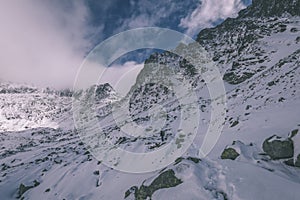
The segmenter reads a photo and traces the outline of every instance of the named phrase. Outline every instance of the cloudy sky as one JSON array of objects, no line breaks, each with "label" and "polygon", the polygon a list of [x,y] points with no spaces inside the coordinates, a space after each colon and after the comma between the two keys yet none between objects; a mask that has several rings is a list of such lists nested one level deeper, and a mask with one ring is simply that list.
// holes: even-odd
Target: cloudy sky
[{"label": "cloudy sky", "polygon": [[[168,28],[182,32],[194,38],[201,29],[214,26],[228,17],[236,16],[237,12],[250,4],[252,0],[191,0],[187,1],[173,0],[105,0],[98,1],[94,0],[47,0],[43,1],[33,0],[20,1],[14,0],[0,0],[0,22],[1,26],[0,49],[0,80],[31,83],[39,86],[64,87],[72,87],[77,71],[88,52],[94,48],[97,44],[117,33],[134,28],[153,26]],[[132,72],[131,78],[142,68],[141,59],[129,60],[110,66],[111,74],[107,81],[117,80],[119,76]]]}]

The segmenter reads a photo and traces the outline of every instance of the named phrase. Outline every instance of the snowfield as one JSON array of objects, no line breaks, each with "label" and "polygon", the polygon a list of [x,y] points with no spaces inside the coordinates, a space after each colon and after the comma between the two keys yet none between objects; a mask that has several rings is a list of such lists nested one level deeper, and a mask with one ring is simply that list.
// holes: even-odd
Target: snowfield
[{"label": "snowfield", "polygon": [[[197,40],[209,53],[223,75],[227,98],[227,111],[223,131],[212,151],[204,158],[199,158],[198,153],[210,121],[212,101],[201,75],[193,74],[192,67],[181,58],[168,52],[151,55],[137,79],[144,80],[157,76],[157,72],[150,63],[162,63],[174,68],[184,78],[189,80],[197,94],[200,116],[198,133],[192,144],[185,154],[166,167],[153,172],[137,174],[121,172],[107,166],[93,156],[89,148],[81,139],[73,120],[72,96],[81,100],[83,106],[91,106],[97,113],[97,120],[104,128],[104,132],[117,147],[136,152],[150,152],[162,148],[173,140],[179,131],[180,116],[180,106],[173,93],[160,85],[146,84],[140,88],[133,88],[130,92],[130,113],[135,122],[141,125],[149,126],[151,117],[167,120],[161,129],[149,128],[148,136],[136,137],[124,135],[112,120],[111,105],[121,100],[120,96],[107,84],[95,86],[77,93],[68,90],[58,91],[11,83],[0,83],[0,199],[84,199],[112,200],[117,199],[144,200],[176,199],[199,200],[213,199],[224,200],[283,199],[300,200],[300,47],[300,16],[285,13],[277,16],[260,16],[261,9],[254,9],[264,2],[257,0],[256,3],[242,11],[237,19],[229,19],[214,28],[201,31]],[[148,111],[158,102],[166,110],[165,116],[148,116]],[[89,105],[89,98],[96,90],[96,100],[94,105]],[[273,5],[267,2],[265,6],[271,10]],[[126,117],[119,124],[126,126]],[[135,160],[131,165],[138,165],[139,160]]]}]

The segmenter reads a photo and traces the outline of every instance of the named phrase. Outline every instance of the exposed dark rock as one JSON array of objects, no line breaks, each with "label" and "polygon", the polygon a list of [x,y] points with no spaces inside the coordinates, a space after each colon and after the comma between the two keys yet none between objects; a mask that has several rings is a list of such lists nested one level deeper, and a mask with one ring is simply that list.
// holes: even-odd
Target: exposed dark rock
[{"label": "exposed dark rock", "polygon": [[296,160],[294,160],[294,158],[289,159],[283,162],[286,164],[286,165],[294,167],[299,167],[300,169],[300,154],[298,155]]},{"label": "exposed dark rock", "polygon": [[233,122],[232,122],[230,126],[231,127],[233,127],[239,124],[239,121],[237,120]]},{"label": "exposed dark rock", "polygon": [[255,73],[246,72],[241,75],[238,75],[233,72],[227,72],[225,75],[224,73],[223,80],[229,83],[234,85],[237,84],[241,83],[252,77],[254,74]]},{"label": "exposed dark rock", "polygon": [[187,160],[190,160],[197,164],[198,163],[202,160],[200,158],[192,157],[188,157]]},{"label": "exposed dark rock", "polygon": [[293,142],[290,138],[286,139],[282,139],[282,138],[275,135],[265,140],[263,144],[263,148],[264,152],[268,154],[273,160],[282,159],[292,158],[294,154],[294,146]]},{"label": "exposed dark rock", "polygon": [[32,186],[27,186],[22,183],[20,185],[18,189],[18,194],[17,198],[21,198],[24,193],[30,189],[31,189],[38,186],[40,183],[37,181],[35,179]]},{"label": "exposed dark rock", "polygon": [[290,137],[292,138],[297,135],[298,131],[298,129],[294,129],[296,130],[291,131],[291,133]]},{"label": "exposed dark rock", "polygon": [[97,170],[92,173],[95,175],[99,175],[100,174],[99,170]]},{"label": "exposed dark rock", "polygon": [[286,165],[294,167],[295,166],[294,161],[293,159],[289,159],[283,162],[286,164]]},{"label": "exposed dark rock", "polygon": [[184,182],[182,182],[182,181],[175,176],[175,172],[171,169],[162,173],[148,186],[143,185],[139,188],[135,186],[131,187],[130,189],[125,192],[125,198],[128,197],[134,190],[134,195],[136,200],[145,200],[149,198],[151,199],[152,196],[154,192],[160,189],[174,187]]},{"label": "exposed dark rock", "polygon": [[228,159],[235,160],[240,154],[233,148],[229,147],[229,148],[224,149],[223,153],[222,151],[221,159]]},{"label": "exposed dark rock", "polygon": [[295,164],[296,167],[300,167],[300,153],[297,157]]},{"label": "exposed dark rock", "polygon": [[253,16],[260,17],[269,17],[280,16],[286,13],[287,13],[293,16],[299,16],[300,14],[300,0],[284,0],[286,1],[278,0],[253,0],[252,5],[250,6],[245,10],[241,11],[241,13],[239,13],[245,17],[255,17]]}]

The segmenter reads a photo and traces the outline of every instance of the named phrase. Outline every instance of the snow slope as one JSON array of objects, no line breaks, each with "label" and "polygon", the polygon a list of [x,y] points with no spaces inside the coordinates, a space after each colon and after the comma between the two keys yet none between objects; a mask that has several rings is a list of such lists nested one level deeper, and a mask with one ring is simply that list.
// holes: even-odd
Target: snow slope
[{"label": "snow slope", "polygon": [[[227,108],[226,121],[220,138],[208,156],[202,159],[198,158],[198,151],[209,123],[211,102],[208,91],[200,75],[194,74],[192,68],[181,58],[168,52],[151,55],[137,79],[144,80],[160,73],[148,63],[162,63],[174,68],[184,78],[190,81],[198,95],[197,102],[201,113],[199,133],[186,153],[164,169],[149,173],[135,174],[120,172],[111,168],[94,158],[80,138],[78,131],[74,126],[71,94],[78,99],[82,100],[83,104],[89,106],[89,99],[95,91],[96,97],[95,105],[91,105],[97,112],[97,118],[100,124],[105,125],[105,132],[118,146],[130,151],[149,152],[160,148],[169,143],[176,136],[180,114],[180,107],[170,91],[158,84],[146,84],[138,88],[133,87],[129,96],[131,105],[130,114],[137,124],[149,125],[150,117],[148,111],[159,102],[169,116],[161,130],[151,131],[149,136],[136,138],[124,135],[112,120],[111,111],[111,103],[119,102],[120,98],[108,84],[96,86],[74,94],[70,91],[58,91],[8,83],[0,83],[0,199],[106,199],[218,199],[222,200],[283,199],[299,200],[300,196],[300,136],[297,132],[300,128],[300,77],[299,65],[300,61],[300,17],[298,11],[299,0],[290,0],[283,6],[276,0],[265,1],[257,0],[235,19],[229,19],[214,28],[201,31],[197,39],[207,50],[224,76],[227,98]],[[276,141],[278,145],[285,141],[292,141],[292,156],[274,160],[263,147],[266,142]],[[233,149],[229,156],[224,150]],[[237,153],[232,159],[226,159],[232,156],[232,151]],[[121,121],[121,125],[126,125],[127,121]],[[289,149],[290,145],[281,148]]]}]

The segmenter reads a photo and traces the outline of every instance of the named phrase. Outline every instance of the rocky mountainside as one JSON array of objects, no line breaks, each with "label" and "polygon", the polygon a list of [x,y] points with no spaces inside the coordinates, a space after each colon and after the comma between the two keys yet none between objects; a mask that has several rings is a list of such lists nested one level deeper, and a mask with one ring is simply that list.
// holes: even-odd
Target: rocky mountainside
[{"label": "rocky mountainside", "polygon": [[[0,83],[0,195],[6,199],[132,199],[136,200],[149,199],[218,199],[222,200],[267,199],[300,199],[300,171],[300,112],[299,108],[300,104],[300,68],[300,0],[276,1],[254,0],[251,6],[240,12],[237,18],[226,20],[215,28],[205,29],[199,33],[197,40],[207,51],[218,67],[223,77],[227,96],[227,112],[223,131],[216,145],[208,156],[200,159],[197,154],[210,121],[212,101],[201,74],[183,58],[169,52],[152,54],[145,62],[144,68],[137,78],[137,83],[146,83],[133,86],[126,99],[121,99],[108,84],[100,85],[74,93],[68,90],[58,91],[8,83]],[[179,77],[188,82],[197,95],[196,101],[200,112],[199,131],[192,145],[184,155],[162,170],[143,174],[133,174],[120,172],[109,167],[94,158],[88,147],[80,138],[73,121],[72,96],[80,101],[82,106],[92,107],[96,110],[98,122],[104,127],[104,133],[119,147],[130,151],[146,153],[160,149],[172,141],[179,132],[178,127],[182,108],[174,92],[163,84],[155,83],[155,77],[164,75],[155,64],[165,65],[174,70]],[[124,101],[129,101],[129,115],[136,124],[145,126],[148,131],[146,136],[136,137],[126,135],[119,130],[128,123],[125,116],[116,124],[111,119],[112,104]],[[165,119],[164,126],[157,130],[151,126],[151,118]],[[157,110],[151,111],[158,103],[161,107],[162,115],[156,115]],[[91,105],[90,97],[95,98]]]},{"label": "rocky mountainside", "polygon": [[1,112],[0,130],[1,132],[12,131],[22,131],[28,129],[44,127],[57,129],[57,128],[65,130],[72,130],[74,127],[72,116],[72,96],[76,97],[77,96],[88,99],[90,96],[95,94],[96,101],[95,105],[99,110],[99,112],[105,110],[106,104],[118,98],[112,87],[108,84],[93,86],[86,90],[81,90],[74,94],[70,89],[58,90],[47,88],[42,89],[22,84],[0,83],[0,98]]}]

